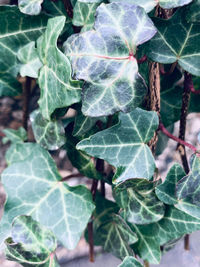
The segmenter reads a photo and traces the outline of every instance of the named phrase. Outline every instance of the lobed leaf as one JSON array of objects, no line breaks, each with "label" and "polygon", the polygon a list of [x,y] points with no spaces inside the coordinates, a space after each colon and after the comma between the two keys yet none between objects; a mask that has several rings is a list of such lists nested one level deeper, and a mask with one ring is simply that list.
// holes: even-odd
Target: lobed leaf
[{"label": "lobed leaf", "polygon": [[135,267],[142,267],[143,265],[135,258],[131,256],[126,256],[128,257],[125,257],[123,261],[118,267],[132,267],[130,266]]},{"label": "lobed leaf", "polygon": [[89,31],[81,34],[72,35],[65,43],[65,54],[70,58],[72,65],[74,77],[80,80],[84,80],[82,102],[83,102],[82,111],[86,116],[97,117],[112,114],[120,110],[125,112],[129,112],[138,106],[142,101],[146,93],[146,86],[143,79],[138,72],[138,67],[137,62],[134,56],[137,45],[144,43],[154,36],[157,31],[143,9],[137,6],[123,3],[112,3],[107,5],[101,4],[97,9],[94,30]]},{"label": "lobed leaf", "polygon": [[11,223],[16,216],[24,214],[31,216],[43,225],[50,229],[61,243],[69,249],[73,249],[79,240],[86,226],[94,208],[90,191],[84,186],[69,187],[66,183],[61,182],[61,178],[57,170],[55,163],[46,150],[42,149],[39,145],[35,144],[35,148],[29,156],[23,161],[15,163],[2,172],[2,182],[6,191],[7,198],[4,210],[4,214],[0,224],[0,238],[1,242],[10,235]]},{"label": "lobed leaf", "polygon": [[0,6],[0,75],[1,73],[0,82],[0,96],[14,96],[21,93],[21,86],[19,82],[14,78],[16,77],[20,67],[17,57],[18,50],[29,42],[34,41],[42,34],[46,27],[48,16],[44,15],[34,16],[29,16],[22,14],[19,10],[17,6]]},{"label": "lobed leaf", "polygon": [[190,73],[194,75],[200,76],[200,63],[199,65],[200,50],[199,46],[196,46],[196,43],[199,43],[200,39],[200,33],[199,26],[191,23],[188,23],[185,19],[185,9],[179,9],[170,19],[166,20],[155,18],[154,21],[158,31],[155,37],[150,40],[147,46],[146,53],[152,60],[157,62],[166,64],[173,63],[177,61],[182,68]]},{"label": "lobed leaf", "polygon": [[38,52],[43,66],[40,70],[39,77],[39,84],[41,91],[39,102],[40,109],[42,114],[45,119],[49,120],[52,113],[58,108],[66,107],[80,101],[80,83],[71,79],[71,69],[70,64],[67,58],[57,47],[57,40],[65,24],[66,17],[61,16],[50,19],[48,22],[47,28],[43,36],[38,40],[37,45]]},{"label": "lobed leaf", "polygon": [[164,215],[165,208],[163,203],[157,198],[153,189],[153,183],[148,181],[145,179],[135,179],[133,180],[127,181],[116,186],[113,193],[115,199],[118,204],[122,209],[123,213],[123,218],[125,218],[128,222],[138,224],[146,224],[154,222],[159,221]]},{"label": "lobed leaf", "polygon": [[126,180],[130,178],[142,178],[151,179],[154,172],[155,166],[154,159],[148,146],[146,145],[153,135],[158,126],[158,115],[154,112],[149,112],[138,108],[128,114],[119,113],[119,123],[116,125],[110,128],[100,132],[78,143],[76,147],[92,156],[103,159],[120,170],[120,172],[116,173],[114,182],[118,183]]}]

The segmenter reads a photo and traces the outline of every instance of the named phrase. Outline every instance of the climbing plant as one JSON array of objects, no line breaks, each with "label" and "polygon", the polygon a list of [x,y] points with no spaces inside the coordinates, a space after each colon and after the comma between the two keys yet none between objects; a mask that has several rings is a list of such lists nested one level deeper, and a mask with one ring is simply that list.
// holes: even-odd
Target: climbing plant
[{"label": "climbing plant", "polygon": [[[185,141],[187,113],[200,112],[200,25],[200,0],[182,0],[107,0],[19,0],[17,4],[11,1],[11,5],[0,5],[0,96],[15,97],[22,94],[23,114],[23,124],[19,129],[4,129],[2,133],[4,143],[11,142],[6,154],[7,168],[1,173],[1,181],[6,193],[6,199],[3,216],[0,222],[0,243],[8,259],[19,263],[23,266],[59,266],[56,256],[56,246],[61,244],[68,249],[74,249],[83,235],[89,245],[90,260],[94,262],[94,246],[98,245],[122,260],[121,267],[140,266],[159,263],[166,247],[185,236],[185,248],[189,247],[189,234],[200,229],[200,153],[197,135],[195,146]],[[182,164],[175,162],[164,177],[156,165],[156,157],[164,151],[169,138],[176,141]],[[54,160],[52,151],[64,150],[77,172],[66,177],[61,176]],[[87,187],[83,178],[81,185],[71,186],[69,182],[77,177],[87,177]],[[179,135],[173,136],[173,125],[179,120]],[[28,135],[32,128],[35,142],[30,142]],[[32,97],[37,97],[37,106],[31,107]],[[187,157],[188,150],[192,151],[192,157]],[[113,193],[108,199],[108,191]],[[73,115],[69,117],[69,110]]]}]

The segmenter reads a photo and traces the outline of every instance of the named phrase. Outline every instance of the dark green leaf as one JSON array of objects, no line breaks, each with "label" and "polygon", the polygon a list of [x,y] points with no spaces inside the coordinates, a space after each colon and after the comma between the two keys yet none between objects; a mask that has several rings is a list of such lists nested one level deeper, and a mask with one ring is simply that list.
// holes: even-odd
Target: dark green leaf
[{"label": "dark green leaf", "polygon": [[200,0],[197,0],[193,1],[193,2],[189,7],[188,6],[186,18],[188,22],[197,23],[199,24],[200,22]]},{"label": "dark green leaf", "polygon": [[116,125],[106,130],[100,132],[78,143],[77,148],[95,157],[104,159],[109,163],[120,169],[120,172],[115,175],[115,182],[117,183],[130,178],[144,178],[151,179],[154,172],[155,166],[154,160],[151,152],[148,146],[146,145],[153,135],[158,126],[158,115],[154,112],[148,112],[138,108],[128,114],[119,113],[119,123]]},{"label": "dark green leaf", "polygon": [[200,76],[200,48],[196,44],[200,42],[200,31],[199,26],[191,23],[187,23],[185,19],[185,9],[180,9],[173,15],[171,19],[164,20],[157,18],[154,19],[154,22],[157,28],[158,32],[154,38],[150,40],[146,50],[147,55],[154,61],[166,64],[173,63],[177,61],[182,68],[190,73],[195,75]]},{"label": "dark green leaf", "polygon": [[143,265],[135,258],[131,256],[126,256],[128,257],[125,257],[123,261],[118,267],[142,267]]},{"label": "dark green leaf", "polygon": [[145,179],[135,179],[133,180],[129,180],[116,186],[114,189],[114,197],[116,201],[123,211],[123,216],[128,222],[138,224],[146,224],[150,223],[155,222],[161,219],[164,215],[165,208],[163,202],[159,201],[155,194],[153,190],[153,182],[150,182]]}]

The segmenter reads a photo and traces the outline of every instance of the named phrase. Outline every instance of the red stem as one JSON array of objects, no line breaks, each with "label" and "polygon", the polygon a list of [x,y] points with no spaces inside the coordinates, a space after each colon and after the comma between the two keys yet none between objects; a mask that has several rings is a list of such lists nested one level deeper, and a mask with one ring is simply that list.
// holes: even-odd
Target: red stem
[{"label": "red stem", "polygon": [[191,86],[190,89],[191,92],[195,94],[200,94],[200,90],[195,90],[194,86]]},{"label": "red stem", "polygon": [[172,74],[177,64],[177,62],[176,62],[172,64],[170,70],[167,72],[166,73],[162,64],[160,64],[160,73],[163,75],[168,76]]},{"label": "red stem", "polygon": [[145,54],[143,57],[137,60],[138,64],[141,64],[145,62],[146,60],[147,62],[147,56]]},{"label": "red stem", "polygon": [[164,126],[163,123],[160,122],[159,126],[159,130],[160,130],[167,136],[171,139],[177,142],[182,145],[187,147],[194,151],[194,153],[197,153],[197,148],[190,144],[184,141],[173,135],[169,132],[168,131]]}]

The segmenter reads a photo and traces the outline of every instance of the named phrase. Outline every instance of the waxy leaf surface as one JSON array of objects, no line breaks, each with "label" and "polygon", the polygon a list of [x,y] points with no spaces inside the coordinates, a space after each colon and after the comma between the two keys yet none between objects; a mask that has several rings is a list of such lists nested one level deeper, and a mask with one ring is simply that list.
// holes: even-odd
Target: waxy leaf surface
[{"label": "waxy leaf surface", "polygon": [[200,22],[200,0],[196,0],[188,7],[187,11],[187,15],[186,18],[188,22],[197,23],[199,24]]},{"label": "waxy leaf surface", "polygon": [[41,95],[38,103],[40,107],[41,112],[44,118],[50,120],[50,115],[54,112],[56,108],[60,108],[68,106],[72,104],[80,101],[80,91],[79,82],[71,80],[71,68],[70,63],[66,56],[57,48],[57,40],[65,24],[66,17],[60,16],[50,19],[49,18],[47,29],[44,35],[39,39],[38,44],[38,52],[40,56],[40,59],[44,66],[40,69],[39,78],[39,84],[41,91]]},{"label": "waxy leaf surface", "polygon": [[173,15],[171,19],[165,20],[157,18],[154,19],[154,22],[158,31],[154,38],[150,40],[147,46],[146,53],[152,60],[157,62],[166,64],[173,63],[177,61],[182,68],[190,73],[194,75],[200,76],[200,47],[195,44],[200,43],[200,30],[199,25],[192,24],[187,22],[185,18],[185,9],[180,9]]},{"label": "waxy leaf surface", "polygon": [[56,240],[51,231],[45,228],[38,223],[29,216],[22,215],[15,218],[12,226],[11,237],[7,239],[5,243],[7,246],[6,251],[6,255],[9,260],[17,262],[26,267],[29,266],[39,266],[43,267],[50,266],[54,266],[56,263],[52,254],[55,250],[57,245]]},{"label": "waxy leaf surface", "polygon": [[22,127],[20,127],[20,128],[16,130],[7,128],[7,129],[2,130],[2,132],[7,136],[3,138],[3,142],[4,144],[9,141],[11,141],[13,143],[17,143],[22,142],[27,140],[27,134],[26,130]]},{"label": "waxy leaf surface", "polygon": [[175,164],[169,171],[167,175],[167,176],[162,184],[156,187],[155,191],[157,196],[160,200],[166,204],[170,205],[174,205],[177,204],[176,188],[177,182],[181,179],[186,175],[183,169],[179,164]]},{"label": "waxy leaf surface", "polygon": [[190,215],[200,219],[200,167],[200,160],[197,156],[193,161],[192,168],[189,174],[181,179],[177,184],[177,194],[178,202],[176,206],[179,209],[189,214]]},{"label": "waxy leaf surface", "polygon": [[130,266],[135,267],[142,267],[143,265],[135,258],[131,256],[126,256],[128,257],[125,257],[123,261],[118,267],[132,267]]},{"label": "waxy leaf surface", "polygon": [[138,65],[135,57],[136,47],[152,38],[155,34],[156,30],[152,22],[148,17],[143,9],[137,6],[123,3],[114,3],[110,4],[101,4],[97,9],[94,30],[89,31],[81,34],[73,35],[65,42],[65,53],[70,59],[72,63],[73,73],[75,79],[84,80],[82,101],[83,101],[82,111],[86,116],[97,117],[112,114],[120,110],[125,112],[129,112],[138,106],[143,99],[146,92],[146,86],[143,79],[138,72]]},{"label": "waxy leaf surface", "polygon": [[37,142],[38,143],[43,147],[48,150],[55,150],[59,149],[62,145],[64,145],[66,141],[65,132],[63,125],[61,120],[51,120],[49,121],[43,118],[43,117],[39,110],[35,110],[31,115],[30,117],[32,125],[34,136]]},{"label": "waxy leaf surface", "polygon": [[48,16],[44,15],[34,16],[30,16],[22,14],[16,6],[0,6],[0,96],[6,95],[7,96],[14,96],[21,93],[21,87],[15,78],[16,77],[20,67],[17,57],[18,50],[29,42],[34,41],[42,34],[46,27]]},{"label": "waxy leaf surface", "polygon": [[154,172],[155,166],[154,159],[148,146],[146,145],[153,135],[158,126],[158,115],[154,112],[149,112],[138,108],[128,114],[119,113],[119,123],[116,125],[110,128],[100,132],[78,143],[77,148],[84,151],[90,155],[105,160],[112,165],[120,168],[120,173],[115,176],[115,182],[117,183],[125,180],[129,178],[144,178],[151,179]]},{"label": "waxy leaf surface", "polygon": [[38,15],[41,11],[41,5],[43,1],[44,0],[19,0],[18,3],[19,8],[21,12],[29,15]]},{"label": "waxy leaf surface", "polygon": [[55,163],[46,150],[45,150],[35,143],[35,148],[31,154],[22,162],[18,162],[13,164],[4,171],[2,175],[2,182],[6,191],[7,199],[5,206],[4,213],[0,226],[0,236],[1,242],[9,236],[12,220],[17,216],[22,214],[29,215],[52,231],[60,242],[69,249],[73,249],[77,244],[86,226],[94,208],[90,191],[84,186],[69,187],[66,183],[61,182],[61,178],[57,170]]},{"label": "waxy leaf surface", "polygon": [[159,221],[164,215],[165,208],[163,202],[159,201],[155,194],[154,189],[153,183],[148,181],[145,179],[135,179],[133,180],[129,180],[116,186],[114,189],[114,197],[116,201],[123,211],[123,216],[128,222],[138,224],[146,224],[154,222]]},{"label": "waxy leaf surface", "polygon": [[133,244],[137,241],[137,237],[135,234],[126,223],[120,216],[115,214],[111,214],[110,219],[105,222],[98,228],[97,229],[95,235],[95,240],[104,247],[105,250],[112,253],[117,257],[123,259],[124,257],[133,255],[133,252],[129,245]]},{"label": "waxy leaf surface", "polygon": [[39,58],[36,47],[35,46],[35,41],[31,42],[26,45],[19,50],[17,55],[19,60],[22,64],[20,70],[20,75],[23,77],[27,76],[30,77],[34,78],[38,78],[38,74],[39,70],[42,66],[42,64]]}]

